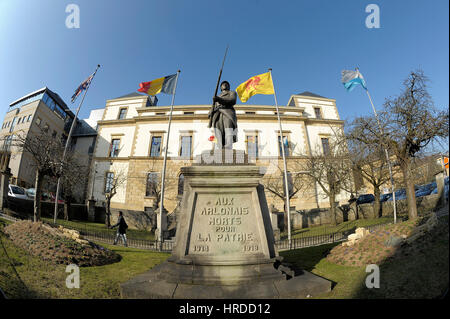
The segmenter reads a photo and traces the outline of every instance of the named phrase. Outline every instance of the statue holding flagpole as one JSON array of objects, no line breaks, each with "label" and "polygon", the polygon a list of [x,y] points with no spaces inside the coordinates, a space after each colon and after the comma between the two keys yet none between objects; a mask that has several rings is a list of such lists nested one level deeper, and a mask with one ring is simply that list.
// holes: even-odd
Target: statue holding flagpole
[{"label": "statue holding flagpole", "polygon": [[[220,82],[221,77],[228,49],[228,45],[227,45],[218,78],[214,95],[211,109],[208,115],[209,119],[208,128],[214,128],[214,134],[217,142],[216,147],[218,149],[232,149],[233,143],[237,142],[237,119],[235,110],[233,106],[236,104],[237,96],[236,92],[230,90],[230,85],[228,81]],[[220,83],[221,93],[217,96],[219,85]]]},{"label": "statue holding flagpole", "polygon": [[233,106],[236,104],[237,95],[235,91],[231,91],[229,82],[223,81],[220,86],[221,90],[220,94],[213,97],[213,104],[214,106],[210,115],[210,122],[212,127],[214,127],[214,132],[217,142],[217,149],[232,149],[233,143],[237,143],[237,119],[235,110]]}]

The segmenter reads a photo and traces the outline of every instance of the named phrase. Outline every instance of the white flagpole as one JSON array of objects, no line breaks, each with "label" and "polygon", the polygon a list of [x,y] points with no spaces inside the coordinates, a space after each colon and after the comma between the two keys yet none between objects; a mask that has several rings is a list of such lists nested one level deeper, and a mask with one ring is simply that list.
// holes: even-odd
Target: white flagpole
[{"label": "white flagpole", "polygon": [[164,199],[165,177],[167,156],[169,141],[171,124],[173,108],[178,79],[179,73],[182,71],[178,70],[175,82],[174,92],[173,92],[170,111],[168,125],[167,134],[167,138],[165,142],[163,166],[161,178],[161,188],[160,211],[160,217],[157,221],[157,227],[159,230],[158,238],[159,244],[159,250],[162,250],[163,237],[162,226],[162,220],[164,204]]},{"label": "white flagpole", "polygon": [[[391,188],[393,196],[394,221],[394,225],[396,223],[397,219],[396,204],[396,200],[394,182],[392,171],[392,168],[387,147],[388,146],[384,145],[383,144],[385,153],[386,159],[388,165],[390,177]],[[367,88],[366,87],[366,92],[368,96],[373,110],[380,130],[382,136],[383,142],[384,140],[384,132],[381,125],[375,108],[371,97]],[[356,69],[359,74],[359,68],[356,68]]]},{"label": "white flagpole", "polygon": [[[90,80],[88,85],[85,90],[83,97],[78,107],[69,132],[62,158],[62,161],[64,161],[68,148],[73,131],[73,130],[76,125],[77,117],[86,95],[89,88],[100,66],[101,65],[97,65],[97,67]],[[58,204],[60,188],[60,177],[58,177],[57,186],[55,197],[54,218],[54,223],[56,223],[58,212]]]},{"label": "white flagpole", "polygon": [[288,237],[289,247],[291,247],[291,231],[290,210],[289,187],[288,183],[287,166],[284,146],[283,135],[282,125],[281,123],[279,110],[277,100],[276,94],[273,82],[272,75],[272,70],[273,69],[269,68],[270,75],[274,92],[274,96],[277,115],[279,127],[280,135],[280,143],[282,152],[282,156],[284,165],[284,169],[285,191],[285,204],[287,212],[287,219]]}]

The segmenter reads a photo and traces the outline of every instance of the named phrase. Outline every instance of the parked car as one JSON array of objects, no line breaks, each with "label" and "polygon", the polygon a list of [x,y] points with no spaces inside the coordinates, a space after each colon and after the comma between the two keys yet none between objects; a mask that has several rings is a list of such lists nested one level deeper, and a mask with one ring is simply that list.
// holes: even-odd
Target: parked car
[{"label": "parked car", "polygon": [[[395,192],[395,199],[398,200],[402,200],[407,198],[406,195],[406,190],[404,189],[400,189]],[[393,196],[391,196],[391,197],[387,199],[387,201],[391,201],[393,200]]]},{"label": "parked car", "polygon": [[429,186],[431,184],[426,184],[428,185],[423,185],[418,187],[418,188],[415,192],[416,199],[418,197],[426,196],[430,194],[432,192],[433,188]]},{"label": "parked car", "polygon": [[[42,192],[41,196],[41,200],[43,201],[47,201],[54,202],[55,200],[55,196],[53,193],[49,192]],[[31,198],[34,199],[35,195],[35,188],[30,188],[25,190],[27,195]],[[64,200],[60,199],[58,199],[58,203],[63,204],[64,204]]]},{"label": "parked car", "polygon": [[29,199],[25,191],[26,190],[21,187],[16,185],[13,185],[9,184],[9,187],[8,196],[20,199]]},{"label": "parked car", "polygon": [[26,194],[31,198],[33,198],[34,200],[35,194],[35,189],[33,188],[28,188],[30,189],[25,189]]},{"label": "parked car", "polygon": [[359,204],[370,203],[374,201],[375,199],[373,194],[364,194],[362,195],[361,195],[357,198],[356,203]]},{"label": "parked car", "polygon": [[392,193],[388,193],[386,194],[382,194],[380,197],[380,202],[384,202],[387,201],[391,196],[392,198]]},{"label": "parked car", "polygon": [[[49,193],[49,198],[50,196],[49,200],[52,202],[55,202],[56,196],[54,193]],[[59,195],[58,204],[64,204],[65,202],[65,201],[61,199],[61,195],[60,197]]]}]

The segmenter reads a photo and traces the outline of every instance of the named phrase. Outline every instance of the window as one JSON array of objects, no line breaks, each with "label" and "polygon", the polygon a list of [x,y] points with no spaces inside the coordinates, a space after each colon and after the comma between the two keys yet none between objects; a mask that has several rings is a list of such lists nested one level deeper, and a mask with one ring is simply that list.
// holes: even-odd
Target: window
[{"label": "window", "polygon": [[105,178],[105,187],[104,192],[109,194],[114,186],[114,173],[112,172],[107,172]]},{"label": "window", "polygon": [[47,105],[48,105],[48,101],[50,97],[49,97],[47,93],[45,93],[42,99],[43,102]]},{"label": "window", "polygon": [[51,110],[55,110],[55,103],[53,99],[51,98],[49,98],[46,104],[47,104],[47,105]]},{"label": "window", "polygon": [[153,136],[151,140],[150,156],[152,157],[156,157],[160,156],[161,152],[161,148],[162,136]]},{"label": "window", "polygon": [[[286,172],[287,174],[288,188],[289,196],[292,196],[294,190],[293,187],[293,182],[292,173],[289,171]],[[283,176],[283,194],[285,197],[285,191],[286,187],[284,175]]]},{"label": "window", "polygon": [[156,172],[151,172],[147,174],[146,188],[146,192],[145,196],[156,196],[157,194],[157,190],[159,177],[157,176],[160,175]]},{"label": "window", "polygon": [[188,111],[183,112],[184,115],[194,115],[194,112]]},{"label": "window", "polygon": [[14,129],[15,125],[17,118],[18,117],[14,117],[11,124],[10,131],[11,133]]},{"label": "window", "polygon": [[3,147],[5,151],[9,151],[11,144],[13,136],[14,135],[11,135],[7,136],[4,142],[4,143]]},{"label": "window", "polygon": [[319,107],[314,107],[315,117],[318,119],[322,119],[321,110]]},{"label": "window", "polygon": [[[286,157],[289,156],[289,142],[287,137],[285,136],[283,136],[283,143],[285,155]],[[282,137],[278,136],[279,154],[279,156],[282,156],[281,142],[281,138]]]},{"label": "window", "polygon": [[251,115],[255,115],[256,113],[257,112],[249,111],[245,111],[245,114]]},{"label": "window", "polygon": [[192,146],[192,136],[181,136],[181,140],[180,155],[182,157],[186,157],[190,158],[192,153],[191,154]]},{"label": "window", "polygon": [[30,122],[32,117],[31,113],[28,117],[27,122]]},{"label": "window", "polygon": [[127,112],[127,108],[120,108],[119,112],[118,119],[125,119],[126,114]]},{"label": "window", "polygon": [[49,129],[49,125],[46,123],[44,126],[43,130],[46,132],[48,132]]},{"label": "window", "polygon": [[120,139],[112,139],[110,147],[109,157],[117,157],[119,152]]},{"label": "window", "polygon": [[184,175],[182,174],[180,174],[178,180],[178,195],[183,195],[184,191]]},{"label": "window", "polygon": [[254,158],[258,157],[258,136],[256,135],[248,135],[246,138],[248,156]]},{"label": "window", "polygon": [[41,120],[42,122],[41,118],[37,117],[36,122],[36,123],[39,127],[41,124]]},{"label": "window", "polygon": [[322,146],[324,155],[328,155],[330,151],[329,143],[329,139],[327,138],[321,138]]}]

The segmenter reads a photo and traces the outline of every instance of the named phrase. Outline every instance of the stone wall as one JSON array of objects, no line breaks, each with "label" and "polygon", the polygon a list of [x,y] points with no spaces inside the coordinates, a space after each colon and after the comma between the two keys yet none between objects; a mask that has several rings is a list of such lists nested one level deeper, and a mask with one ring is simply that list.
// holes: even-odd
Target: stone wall
[{"label": "stone wall", "polygon": [[[302,210],[291,213],[291,223],[292,227],[298,229],[328,224],[332,224],[332,217],[328,208],[319,209]],[[337,219],[338,223],[359,219],[369,219],[378,217],[374,210],[373,203],[368,203],[357,205],[342,205],[337,208]],[[421,214],[435,210],[437,208],[439,198],[438,194],[433,194],[427,196],[416,198],[418,213]],[[407,200],[396,200],[397,215],[408,215]],[[393,216],[393,201],[382,202],[382,216]]]},{"label": "stone wall", "polygon": [[[150,231],[152,228],[156,228],[156,217],[154,212],[149,210],[145,211],[136,211],[132,210],[120,209],[123,213],[124,218],[130,229],[134,229]],[[116,222],[117,224],[119,209],[111,209],[111,223],[113,226]]]}]

